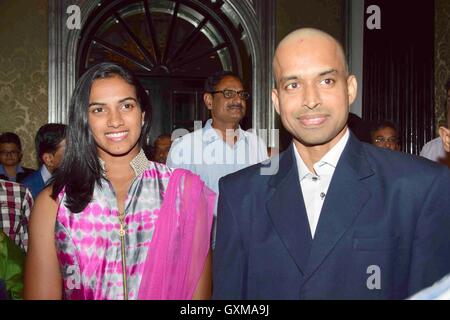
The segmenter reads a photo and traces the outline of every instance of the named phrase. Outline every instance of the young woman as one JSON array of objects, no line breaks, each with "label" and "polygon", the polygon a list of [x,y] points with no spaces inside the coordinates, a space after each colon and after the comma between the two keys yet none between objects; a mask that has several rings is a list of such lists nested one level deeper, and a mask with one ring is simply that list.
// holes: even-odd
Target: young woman
[{"label": "young woman", "polygon": [[110,63],[103,63],[89,69],[78,81],[70,104],[66,151],[62,165],[55,175],[54,183],[39,195],[31,214],[29,230],[30,237],[25,274],[24,299],[209,299],[211,291],[210,235],[215,196],[197,176],[185,170],[172,170],[164,165],[148,161],[141,148],[150,130],[150,106],[147,94],[132,74],[121,66]]}]

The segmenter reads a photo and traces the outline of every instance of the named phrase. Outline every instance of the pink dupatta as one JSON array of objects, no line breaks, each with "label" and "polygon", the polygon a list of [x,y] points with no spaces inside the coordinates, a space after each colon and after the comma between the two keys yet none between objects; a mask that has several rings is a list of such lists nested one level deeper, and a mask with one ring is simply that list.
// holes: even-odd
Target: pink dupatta
[{"label": "pink dupatta", "polygon": [[210,239],[215,199],[215,193],[208,188],[198,176],[184,169],[176,169],[171,175],[156,225],[153,237],[149,247],[138,295],[138,299],[149,300],[188,300],[192,298],[204,268],[207,255],[210,248]]}]

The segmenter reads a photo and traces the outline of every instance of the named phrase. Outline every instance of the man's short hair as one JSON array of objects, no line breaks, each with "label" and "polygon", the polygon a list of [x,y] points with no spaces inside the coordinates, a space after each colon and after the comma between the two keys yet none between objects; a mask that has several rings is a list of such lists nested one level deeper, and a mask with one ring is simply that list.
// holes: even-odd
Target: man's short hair
[{"label": "man's short hair", "polygon": [[59,144],[65,139],[66,135],[66,125],[54,123],[49,123],[51,124],[46,124],[40,127],[35,137],[35,145],[37,154],[40,162],[42,162],[42,155],[45,153],[55,153]]},{"label": "man's short hair", "polygon": [[240,80],[242,82],[241,78],[235,73],[231,71],[218,71],[213,74],[206,79],[204,86],[204,93],[216,91],[216,87],[222,80],[223,79],[228,76],[233,77]]},{"label": "man's short hair", "polygon": [[398,135],[398,129],[396,125],[392,122],[387,120],[381,120],[383,121],[376,122],[372,127],[371,132],[370,130],[371,136],[372,138],[374,134],[378,130],[386,128],[390,128],[393,129]]},{"label": "man's short hair", "polygon": [[11,143],[16,144],[19,150],[22,151],[22,146],[21,141],[18,135],[12,132],[5,132],[0,135],[0,144],[7,143]]}]

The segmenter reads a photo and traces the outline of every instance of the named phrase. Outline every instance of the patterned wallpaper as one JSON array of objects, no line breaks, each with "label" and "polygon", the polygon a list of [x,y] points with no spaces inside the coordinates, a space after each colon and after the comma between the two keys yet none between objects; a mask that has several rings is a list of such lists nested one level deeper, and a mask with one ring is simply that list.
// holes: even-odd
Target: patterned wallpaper
[{"label": "patterned wallpaper", "polygon": [[435,0],[435,87],[436,125],[446,122],[446,96],[445,87],[446,81],[450,76],[450,1],[446,0]]},{"label": "patterned wallpaper", "polygon": [[0,132],[11,131],[19,135],[22,141],[24,152],[22,163],[28,167],[36,168],[37,164],[35,159],[34,136],[41,125],[47,123],[48,115],[48,28],[48,17],[47,0],[16,0],[12,1],[0,1],[0,39],[1,43],[0,50]]}]

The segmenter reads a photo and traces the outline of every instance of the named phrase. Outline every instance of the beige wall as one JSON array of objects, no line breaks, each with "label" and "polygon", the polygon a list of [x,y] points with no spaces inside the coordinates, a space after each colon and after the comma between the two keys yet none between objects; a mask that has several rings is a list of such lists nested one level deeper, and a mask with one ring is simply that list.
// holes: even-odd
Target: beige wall
[{"label": "beige wall", "polygon": [[313,27],[318,28],[329,33],[342,42],[344,41],[344,26],[345,26],[343,13],[344,11],[344,0],[276,0],[277,11],[276,15],[277,27],[277,43],[286,35],[297,28],[304,27]]},{"label": "beige wall", "polygon": [[446,0],[435,0],[435,94],[436,116],[436,124],[445,123],[446,116],[445,103],[446,96],[445,87],[446,81],[450,76],[450,1]]},{"label": "beige wall", "polygon": [[48,116],[47,98],[48,94],[48,17],[47,0],[9,0],[0,2],[0,132],[9,131],[17,133],[21,138],[24,151],[24,157],[22,163],[26,166],[36,168],[34,141],[34,136],[39,127],[47,122]]}]

